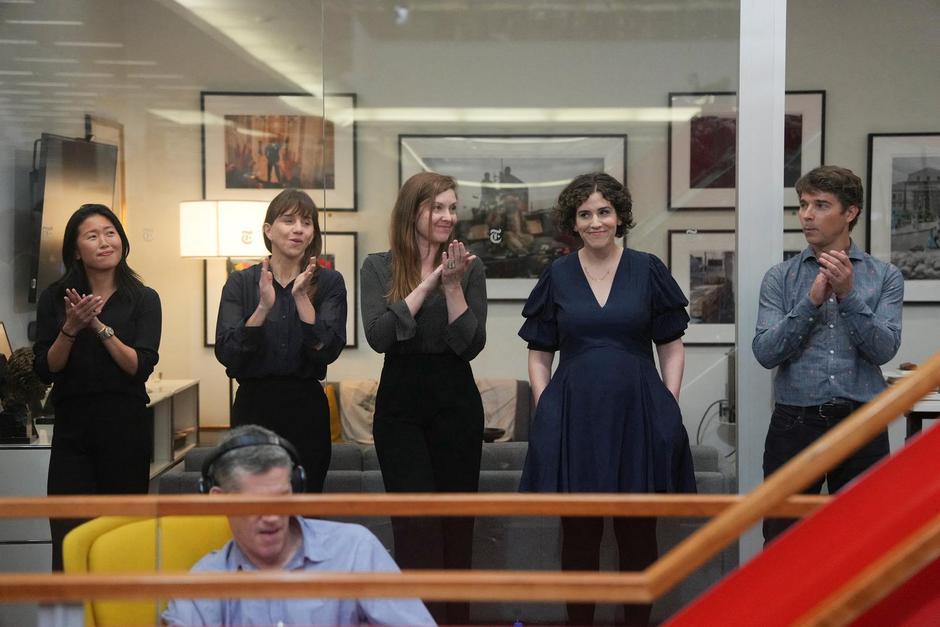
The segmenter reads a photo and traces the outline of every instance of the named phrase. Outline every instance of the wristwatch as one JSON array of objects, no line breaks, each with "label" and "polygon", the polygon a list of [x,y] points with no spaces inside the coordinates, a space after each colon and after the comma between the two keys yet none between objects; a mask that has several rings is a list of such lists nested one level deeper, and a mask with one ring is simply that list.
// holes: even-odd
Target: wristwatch
[{"label": "wristwatch", "polygon": [[112,327],[105,325],[100,329],[96,332],[100,340],[104,341],[115,335],[115,333]]}]

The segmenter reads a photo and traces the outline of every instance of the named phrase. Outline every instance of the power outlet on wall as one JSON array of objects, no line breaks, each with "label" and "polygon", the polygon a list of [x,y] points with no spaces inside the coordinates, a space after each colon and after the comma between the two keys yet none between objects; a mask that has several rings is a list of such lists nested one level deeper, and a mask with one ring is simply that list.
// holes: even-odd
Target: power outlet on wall
[{"label": "power outlet on wall", "polygon": [[719,422],[729,424],[733,424],[735,421],[735,415],[731,404],[728,399],[723,399],[719,401],[718,410]]}]

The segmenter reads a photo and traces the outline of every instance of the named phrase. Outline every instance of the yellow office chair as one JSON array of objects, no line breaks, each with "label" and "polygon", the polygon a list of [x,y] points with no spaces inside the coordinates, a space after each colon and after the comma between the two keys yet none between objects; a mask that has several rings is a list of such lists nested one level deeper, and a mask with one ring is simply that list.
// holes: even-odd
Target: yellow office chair
[{"label": "yellow office chair", "polygon": [[[63,542],[63,560],[65,573],[108,572],[156,572],[158,566],[156,548],[158,544],[156,522],[154,518],[101,517],[83,524],[68,533]],[[169,516],[160,518],[160,571],[187,571],[204,555],[223,546],[232,536],[225,516]],[[117,625],[148,625],[159,624],[158,613],[165,608],[165,601],[158,607],[156,601],[117,601],[96,600],[85,603],[85,627]]]}]

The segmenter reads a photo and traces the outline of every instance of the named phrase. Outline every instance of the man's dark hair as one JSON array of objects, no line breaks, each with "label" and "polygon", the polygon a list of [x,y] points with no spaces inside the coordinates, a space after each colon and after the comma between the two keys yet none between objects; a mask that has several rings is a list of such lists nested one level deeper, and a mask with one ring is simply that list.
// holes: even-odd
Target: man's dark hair
[{"label": "man's dark hair", "polygon": [[575,233],[576,214],[577,210],[596,190],[610,203],[621,223],[616,230],[616,236],[621,237],[634,226],[632,214],[632,200],[629,190],[612,176],[603,172],[596,172],[577,176],[570,182],[560,194],[554,211],[556,223],[561,231],[565,233]]},{"label": "man's dark hair", "polygon": [[836,196],[842,205],[843,212],[852,206],[857,206],[858,213],[849,225],[849,230],[853,229],[859,218],[864,200],[864,193],[861,179],[850,170],[839,166],[825,165],[813,169],[798,180],[795,185],[795,189],[798,195],[805,193],[830,193]]}]

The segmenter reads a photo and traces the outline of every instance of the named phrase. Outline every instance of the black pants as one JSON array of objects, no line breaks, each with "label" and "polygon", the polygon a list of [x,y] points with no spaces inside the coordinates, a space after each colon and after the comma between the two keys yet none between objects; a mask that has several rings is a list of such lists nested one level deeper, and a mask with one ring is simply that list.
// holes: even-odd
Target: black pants
[{"label": "black pants", "polygon": [[321,493],[331,457],[331,440],[328,402],[319,381],[309,379],[279,378],[265,378],[240,381],[232,409],[231,426],[235,427],[252,424],[261,426],[273,431],[290,442],[297,450],[306,473],[306,491],[310,493]]},{"label": "black pants", "polygon": [[[766,440],[763,461],[763,470],[765,479],[841,421],[843,417],[825,418],[793,406],[777,404],[773,412]],[[840,490],[843,486],[889,454],[889,444],[887,431],[883,431],[843,462],[803,490],[803,494],[819,494],[824,480],[828,485],[828,492],[832,494]],[[797,520],[787,518],[769,518],[764,520],[763,526],[764,544],[768,544]]]},{"label": "black pants", "polygon": [[[604,519],[599,517],[562,517],[562,553],[561,558],[563,570],[598,571],[600,563],[600,548]],[[657,519],[652,517],[635,518],[613,518],[613,524],[618,546],[620,570],[626,572],[643,570],[658,559],[658,549],[656,530]],[[595,605],[591,603],[567,603],[568,621],[569,625],[593,625]],[[652,605],[648,604],[624,604],[625,625],[648,625]]]},{"label": "black pants", "polygon": [[[377,393],[373,433],[386,492],[478,492],[483,423],[483,406],[469,363],[453,355],[386,356]],[[470,517],[415,517],[392,519],[396,561],[402,569],[471,568],[474,518]],[[439,623],[457,624],[469,622],[469,603],[428,603],[429,609]]]},{"label": "black pants", "polygon": [[[142,399],[129,396],[111,394],[91,396],[57,403],[49,467],[47,489],[48,495],[146,494],[148,490],[152,443],[152,428],[149,418],[149,412]],[[53,572],[62,570],[62,542],[66,534],[86,519],[50,519]]]}]

